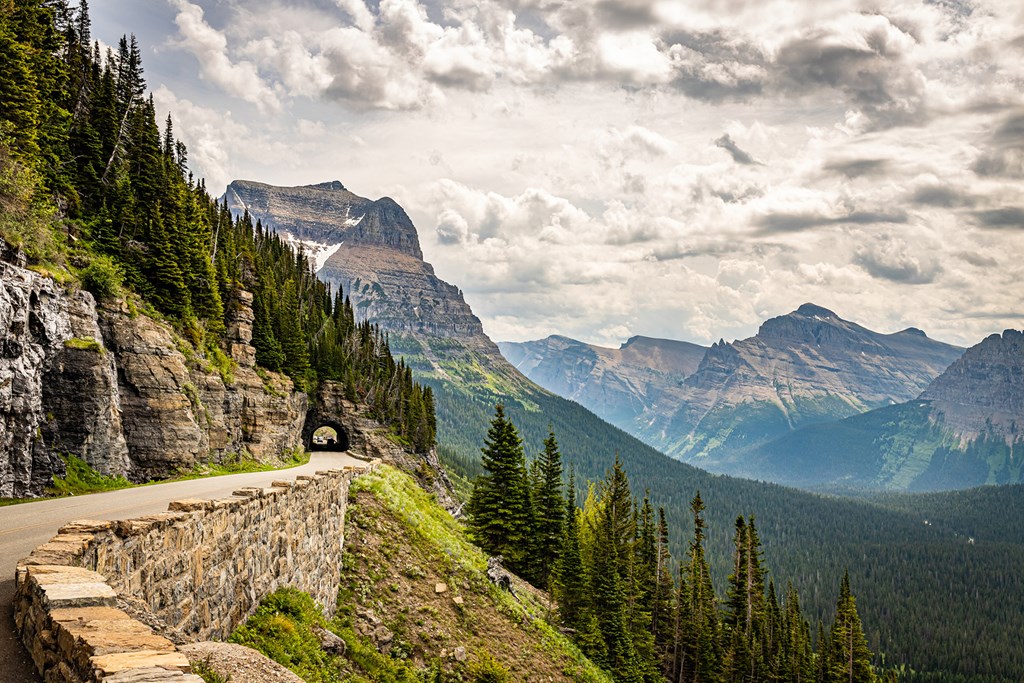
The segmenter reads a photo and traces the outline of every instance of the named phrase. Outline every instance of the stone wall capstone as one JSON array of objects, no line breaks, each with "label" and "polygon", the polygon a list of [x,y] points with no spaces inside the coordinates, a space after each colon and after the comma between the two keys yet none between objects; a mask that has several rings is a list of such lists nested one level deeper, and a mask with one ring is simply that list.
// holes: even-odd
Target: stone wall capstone
[{"label": "stone wall capstone", "polygon": [[290,586],[308,593],[330,614],[334,611],[342,563],[344,523],[349,484],[361,469],[346,468],[274,483],[269,489],[243,488],[223,500],[188,499],[171,503],[168,512],[129,520],[71,522],[60,529],[58,535],[18,564],[14,623],[45,682],[69,683],[147,681],[199,682],[172,641],[118,607],[119,597],[142,603],[166,631],[193,640],[224,639],[255,610],[261,599],[278,588]]}]

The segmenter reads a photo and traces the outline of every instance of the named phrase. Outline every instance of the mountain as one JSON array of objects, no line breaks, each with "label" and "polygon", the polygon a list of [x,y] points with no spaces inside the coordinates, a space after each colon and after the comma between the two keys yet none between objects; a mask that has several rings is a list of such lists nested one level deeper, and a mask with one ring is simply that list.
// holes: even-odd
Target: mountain
[{"label": "mountain", "polygon": [[963,349],[931,339],[913,327],[893,334],[881,334],[843,319],[828,309],[806,303],[791,313],[764,321],[755,336],[734,342],[713,344],[694,374],[687,378],[675,396],[678,410],[666,419],[658,415],[640,430],[641,438],[671,455],[714,471],[740,473],[745,450],[804,425],[838,419],[914,398],[937,376],[962,354]]},{"label": "mountain", "polygon": [[499,348],[506,359],[533,381],[551,392],[579,403],[610,423],[628,431],[639,417],[657,411],[666,391],[678,385],[696,370],[707,349],[693,343],[639,336],[632,337],[618,349],[606,348],[555,335],[542,340],[521,343],[499,342]]},{"label": "mountain", "polygon": [[1002,335],[994,334],[968,350],[922,392],[919,398],[829,424],[803,428],[765,445],[749,454],[744,465],[748,474],[803,487],[910,490],[915,491],[955,489],[986,484],[1024,483],[1024,333],[1008,329]]},{"label": "mountain", "polygon": [[407,363],[422,376],[469,386],[501,384],[503,391],[519,392],[528,381],[504,361],[496,345],[489,339],[458,288],[436,277],[432,266],[424,261],[415,227],[404,210],[390,198],[371,200],[353,194],[337,181],[301,187],[278,187],[250,181],[234,181],[228,186],[225,197],[229,208],[235,216],[246,213],[306,252],[314,261],[319,277],[349,297],[360,318],[372,320],[388,332],[391,351],[405,357]]},{"label": "mountain", "polygon": [[634,338],[618,350],[604,349],[559,336],[533,342],[499,345],[508,358],[533,381],[564,397],[576,400],[599,415],[669,455],[715,472],[760,476],[765,474],[746,465],[746,451],[805,425],[827,422],[916,398],[925,387],[961,355],[964,349],[930,339],[915,327],[892,334],[878,333],[843,319],[830,310],[808,302],[789,314],[765,320],[754,337],[729,343],[720,341],[708,349],[683,342]]},{"label": "mountain", "polygon": [[[922,525],[932,506],[947,508],[943,499],[919,504],[888,501],[893,510],[872,502],[830,498],[773,485],[714,475],[670,458],[602,420],[574,401],[563,399],[529,381],[498,354],[456,288],[437,279],[428,265],[399,248],[377,245],[379,259],[361,264],[343,263],[332,254],[325,266],[360,277],[359,291],[351,294],[358,310],[390,331],[393,349],[399,340],[418,355],[405,357],[413,362],[418,376],[435,389],[439,453],[464,478],[479,472],[479,454],[496,401],[503,402],[530,455],[538,453],[550,428],[555,431],[567,466],[575,469],[578,481],[598,481],[618,456],[635,490],[648,492],[653,505],[665,507],[674,557],[684,557],[689,536],[689,501],[698,489],[707,506],[707,545],[713,573],[721,578],[729,573],[733,530],[737,514],[754,514],[773,576],[792,576],[811,620],[830,621],[834,602],[827,597],[848,567],[865,624],[872,624],[871,647],[892,664],[908,663],[921,672],[961,671],[959,662],[984,660],[992,678],[966,676],[963,681],[1018,680],[1024,673],[1024,656],[1018,654],[1011,636],[1024,628],[1024,605],[999,596],[1024,596],[1024,576],[1015,571],[1024,560],[1024,541],[1016,525],[1003,525],[967,549],[963,515],[953,515],[947,524]],[[323,193],[344,194],[332,186],[307,193],[264,186],[272,201],[324,202]],[[248,203],[252,216],[273,227],[277,215]],[[435,325],[414,310],[422,299],[431,304]],[[1011,508],[1022,492],[1009,489],[996,505]],[[322,237],[301,224],[292,228],[308,242]],[[355,205],[367,206],[368,200],[349,200],[348,221],[360,215]],[[347,243],[352,258],[366,258],[365,245]],[[235,212],[247,209],[229,193],[228,200]],[[246,187],[254,183],[232,183],[238,197]],[[968,491],[965,504],[969,518],[973,495]],[[403,220],[392,227],[408,236]],[[292,216],[312,207],[291,206]],[[901,577],[898,590],[890,583],[893,576]],[[978,635],[965,641],[963,629]],[[992,606],[979,613],[978,603]]]}]

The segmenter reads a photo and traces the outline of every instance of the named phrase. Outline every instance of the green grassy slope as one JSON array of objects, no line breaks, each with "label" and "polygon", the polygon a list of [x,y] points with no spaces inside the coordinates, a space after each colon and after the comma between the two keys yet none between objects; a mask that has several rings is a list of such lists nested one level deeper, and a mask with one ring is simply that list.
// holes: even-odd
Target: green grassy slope
[{"label": "green grassy slope", "polygon": [[[326,621],[309,596],[287,588],[266,598],[254,616],[235,631],[230,640],[259,650],[311,682],[382,683],[458,683],[515,682],[612,683],[609,677],[581,654],[573,644],[546,620],[550,610],[545,595],[516,579],[516,597],[492,584],[486,577],[487,556],[467,540],[461,526],[407,475],[384,465],[375,472],[358,478],[352,485],[345,529],[346,552],[335,619]],[[345,641],[344,655],[325,652],[314,629],[327,629]]]}]

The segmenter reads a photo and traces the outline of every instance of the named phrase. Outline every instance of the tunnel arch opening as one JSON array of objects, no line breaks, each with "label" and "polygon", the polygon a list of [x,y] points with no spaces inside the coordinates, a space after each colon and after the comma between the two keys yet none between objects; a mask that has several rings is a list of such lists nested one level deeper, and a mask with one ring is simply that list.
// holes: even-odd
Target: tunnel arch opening
[{"label": "tunnel arch opening", "polygon": [[308,426],[306,430],[305,447],[307,451],[349,451],[350,441],[348,433],[344,426],[333,420],[320,420]]}]

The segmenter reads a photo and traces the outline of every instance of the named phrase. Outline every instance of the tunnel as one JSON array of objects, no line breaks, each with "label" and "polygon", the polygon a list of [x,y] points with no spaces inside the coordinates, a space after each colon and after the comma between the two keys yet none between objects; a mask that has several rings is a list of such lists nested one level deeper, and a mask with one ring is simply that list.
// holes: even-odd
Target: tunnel
[{"label": "tunnel", "polygon": [[345,428],[337,422],[329,420],[322,420],[306,425],[304,442],[305,448],[309,451],[348,451],[350,444],[349,436]]}]

